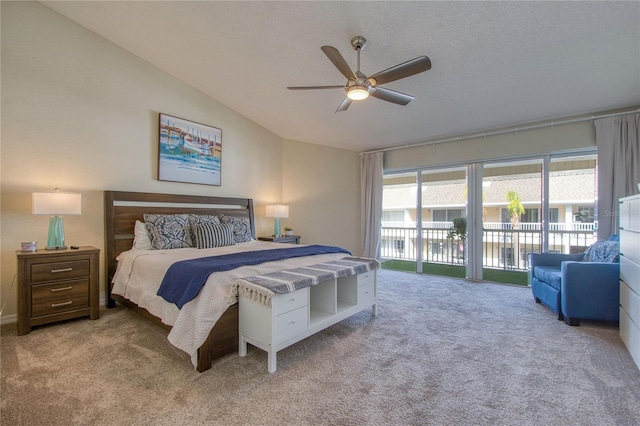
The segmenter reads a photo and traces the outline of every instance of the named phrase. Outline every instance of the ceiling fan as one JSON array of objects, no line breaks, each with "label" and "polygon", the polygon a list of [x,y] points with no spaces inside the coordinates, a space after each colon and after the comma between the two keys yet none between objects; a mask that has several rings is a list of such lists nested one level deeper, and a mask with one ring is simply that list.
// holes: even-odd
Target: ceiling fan
[{"label": "ceiling fan", "polygon": [[368,77],[360,71],[360,53],[366,44],[366,39],[361,36],[351,38],[351,44],[357,53],[357,71],[353,72],[349,65],[337,49],[331,46],[322,46],[321,49],[338,70],[348,79],[346,85],[324,86],[304,86],[286,87],[290,90],[308,90],[344,88],[346,92],[346,97],[338,107],[335,113],[347,110],[353,100],[363,100],[370,96],[403,106],[415,99],[413,96],[381,87],[379,85],[411,76],[431,69],[431,60],[426,56],[420,56],[411,60],[392,67]]}]

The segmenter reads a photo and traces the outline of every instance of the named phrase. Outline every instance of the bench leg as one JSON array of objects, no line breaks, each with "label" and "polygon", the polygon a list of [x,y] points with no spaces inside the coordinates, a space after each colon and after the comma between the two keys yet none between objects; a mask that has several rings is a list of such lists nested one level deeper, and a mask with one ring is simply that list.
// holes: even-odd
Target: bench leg
[{"label": "bench leg", "polygon": [[273,374],[276,370],[276,352],[272,349],[268,351],[268,372]]},{"label": "bench leg", "polygon": [[247,344],[243,337],[242,333],[239,333],[239,349],[238,347],[239,356],[242,357],[246,356],[247,352]]}]

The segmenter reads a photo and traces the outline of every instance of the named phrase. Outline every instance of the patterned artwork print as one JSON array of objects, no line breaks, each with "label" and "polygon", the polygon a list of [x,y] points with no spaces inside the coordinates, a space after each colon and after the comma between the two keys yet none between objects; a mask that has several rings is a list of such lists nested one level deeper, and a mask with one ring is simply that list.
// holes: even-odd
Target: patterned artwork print
[{"label": "patterned artwork print", "polygon": [[215,185],[221,185],[221,156],[222,152],[221,129],[171,116],[164,114],[160,114],[159,149],[159,161],[158,176],[159,180],[202,184]]}]

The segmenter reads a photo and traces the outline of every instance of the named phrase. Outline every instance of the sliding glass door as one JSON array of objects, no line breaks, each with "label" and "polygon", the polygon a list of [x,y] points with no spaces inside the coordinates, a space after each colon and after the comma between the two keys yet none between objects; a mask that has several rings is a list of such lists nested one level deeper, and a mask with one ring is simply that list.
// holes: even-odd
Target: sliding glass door
[{"label": "sliding glass door", "polygon": [[556,253],[581,253],[596,240],[597,225],[596,208],[597,194],[596,163],[597,157],[595,153],[590,155],[553,157],[550,159],[549,188],[548,243],[546,250]]},{"label": "sliding glass door", "polygon": [[482,213],[483,217],[483,261],[485,267],[490,268],[526,271],[527,267],[527,253],[540,251],[542,223],[542,159],[530,159],[526,160],[489,163],[484,164],[482,185],[483,189]]},{"label": "sliding glass door", "polygon": [[422,218],[421,222],[422,250],[422,272],[452,276],[465,277],[466,259],[467,188],[466,167],[461,167],[425,170],[421,171],[421,208]]},{"label": "sliding glass door", "polygon": [[383,199],[381,239],[381,256],[383,260],[383,266],[392,269],[411,271],[417,271],[417,218],[418,214],[417,203],[418,173],[414,172],[385,174],[383,181]]},{"label": "sliding glass door", "polygon": [[595,240],[597,227],[596,156],[594,150],[581,153],[554,155],[470,164],[443,168],[426,168],[409,171],[385,173],[383,190],[382,251],[383,267],[419,272],[526,285],[528,254],[546,251],[564,253],[580,253]]}]

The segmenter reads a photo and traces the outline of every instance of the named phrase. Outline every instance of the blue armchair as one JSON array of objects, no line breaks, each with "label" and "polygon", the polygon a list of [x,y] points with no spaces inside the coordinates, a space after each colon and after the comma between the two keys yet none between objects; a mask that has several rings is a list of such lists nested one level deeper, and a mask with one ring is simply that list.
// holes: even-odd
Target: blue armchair
[{"label": "blue armchair", "polygon": [[583,254],[529,254],[529,281],[535,301],[544,304],[557,314],[558,320],[564,320],[570,326],[578,325],[581,319],[619,322],[619,287],[618,238],[615,234],[607,241],[596,242]]}]

